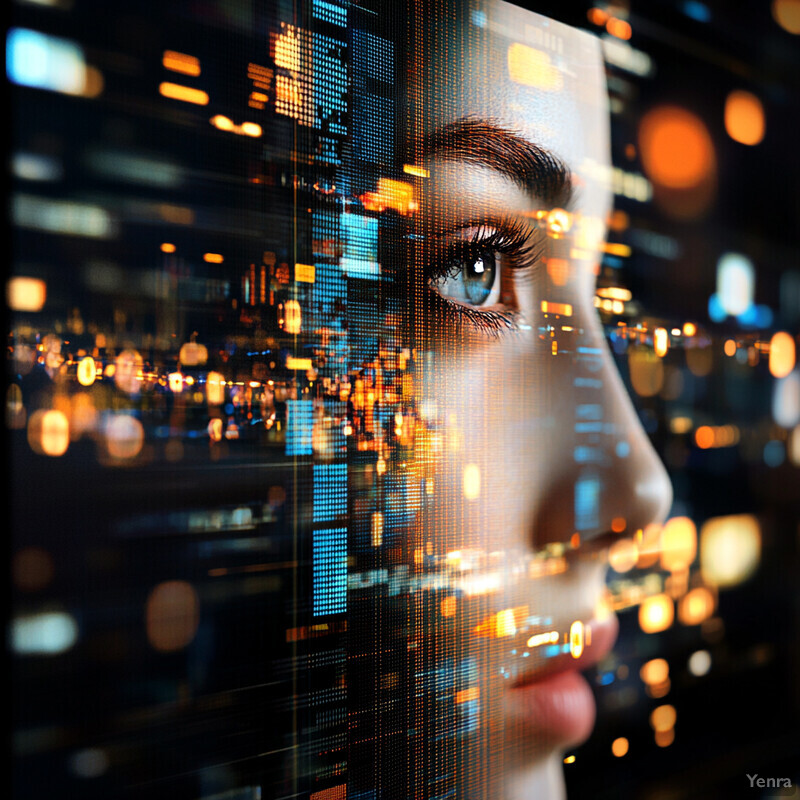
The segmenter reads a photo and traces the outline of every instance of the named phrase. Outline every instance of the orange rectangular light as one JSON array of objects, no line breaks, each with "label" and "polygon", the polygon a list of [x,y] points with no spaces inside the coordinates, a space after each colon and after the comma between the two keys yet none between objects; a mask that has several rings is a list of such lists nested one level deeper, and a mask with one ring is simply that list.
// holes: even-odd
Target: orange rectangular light
[{"label": "orange rectangular light", "polygon": [[573,308],[571,304],[563,303],[557,303],[549,301],[541,301],[541,308],[542,312],[565,316],[571,316],[573,312]]},{"label": "orange rectangular light", "polygon": [[298,282],[315,283],[315,265],[310,265],[297,263],[295,266],[295,281]]},{"label": "orange rectangular light", "polygon": [[199,105],[207,105],[209,102],[209,97],[207,93],[201,90],[169,82],[162,82],[159,87],[160,94],[168,98]]},{"label": "orange rectangular light", "polygon": [[168,70],[196,77],[201,74],[201,69],[199,59],[193,56],[175,51],[167,50],[163,52],[162,64]]},{"label": "orange rectangular light", "polygon": [[287,356],[286,365],[287,369],[296,370],[308,370],[312,368],[312,362],[311,358],[300,358],[291,356]]}]

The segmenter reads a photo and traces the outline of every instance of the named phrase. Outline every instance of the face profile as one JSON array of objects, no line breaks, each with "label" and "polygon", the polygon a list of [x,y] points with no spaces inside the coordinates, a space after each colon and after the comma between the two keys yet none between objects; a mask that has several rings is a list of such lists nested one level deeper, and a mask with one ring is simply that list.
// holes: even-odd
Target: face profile
[{"label": "face profile", "polygon": [[442,438],[438,453],[421,455],[435,492],[413,525],[414,549],[444,567],[456,598],[455,616],[478,667],[474,686],[483,740],[465,759],[464,797],[559,796],[560,753],[589,736],[595,715],[590,690],[577,671],[601,659],[613,645],[616,621],[604,606],[604,550],[624,532],[631,534],[665,518],[672,497],[667,477],[641,427],[608,351],[593,303],[595,279],[610,201],[607,103],[599,43],[586,35],[503,2],[441,6],[411,23],[411,152],[428,177],[419,181],[420,205],[411,226],[423,244],[414,251],[416,309],[411,326],[426,354],[419,369],[417,402],[423,422]]},{"label": "face profile", "polygon": [[[595,286],[611,204],[608,104],[600,45],[594,37],[500,0],[413,0],[407,6],[313,1],[298,16],[271,2],[256,26],[244,12],[213,20],[259,42],[230,83],[237,92],[248,81],[241,108],[213,86],[225,60],[164,48],[158,85],[163,142],[150,118],[133,123],[99,91],[97,139],[85,155],[69,132],[91,189],[53,202],[47,222],[69,245],[40,245],[52,261],[75,259],[82,289],[52,291],[81,327],[25,317],[24,336],[47,346],[19,379],[14,416],[23,476],[39,474],[70,503],[57,549],[45,538],[41,505],[33,504],[17,535],[25,564],[47,564],[36,597],[17,587],[26,602],[67,609],[80,596],[64,685],[76,704],[57,719],[58,702],[36,711],[76,739],[25,762],[23,783],[40,789],[37,757],[68,772],[74,796],[185,796],[199,800],[274,797],[493,800],[563,797],[563,753],[588,739],[596,718],[591,689],[580,673],[601,661],[613,648],[618,625],[606,597],[607,548],[665,518],[671,503],[671,487],[618,375],[595,305]],[[73,224],[100,218],[113,191],[122,198],[84,254]],[[25,423],[38,414],[57,421],[58,448]],[[91,698],[97,715],[83,733],[81,698]],[[113,61],[133,74],[141,53],[120,34],[135,55]],[[19,213],[18,227],[38,231],[33,213]],[[28,697],[48,672],[26,674]],[[139,134],[154,151],[126,153]],[[47,201],[26,196],[22,211]]]}]

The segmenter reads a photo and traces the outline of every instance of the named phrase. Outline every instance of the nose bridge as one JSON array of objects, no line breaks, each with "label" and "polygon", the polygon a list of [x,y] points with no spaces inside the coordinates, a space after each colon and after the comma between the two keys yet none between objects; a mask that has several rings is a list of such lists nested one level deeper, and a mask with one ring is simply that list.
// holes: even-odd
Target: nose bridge
[{"label": "nose bridge", "polygon": [[552,463],[534,521],[535,546],[557,541],[565,541],[576,532],[584,541],[611,530],[633,533],[651,523],[664,521],[672,502],[672,489],[667,473],[640,422],[637,413],[620,377],[598,325],[593,340],[576,358],[587,357],[588,371],[566,364],[550,410],[555,438],[550,448]]}]

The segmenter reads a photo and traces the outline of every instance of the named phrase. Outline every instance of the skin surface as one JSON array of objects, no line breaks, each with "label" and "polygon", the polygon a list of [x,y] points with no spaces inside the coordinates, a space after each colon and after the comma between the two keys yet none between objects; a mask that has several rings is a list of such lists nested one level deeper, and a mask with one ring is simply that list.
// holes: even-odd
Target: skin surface
[{"label": "skin surface", "polygon": [[[564,794],[560,763],[564,750],[588,737],[595,717],[586,686],[574,671],[597,661],[612,645],[616,623],[603,606],[607,537],[613,521],[622,519],[627,536],[665,517],[672,499],[668,478],[640,424],[608,350],[593,302],[599,249],[610,204],[608,114],[599,42],[586,35],[501,2],[425,8],[410,21],[410,158],[429,171],[419,188],[419,207],[412,224],[418,240],[427,242],[409,260],[415,342],[426,353],[416,384],[418,407],[437,445],[417,454],[417,464],[436,488],[434,499],[418,516],[411,548],[447,564],[472,553],[478,566],[461,570],[459,604],[454,624],[478,664],[479,742],[464,759],[462,781],[466,797],[558,797]],[[451,288],[459,275],[430,280],[431,263],[451,256],[460,244],[512,226],[522,232],[533,255],[495,254],[499,267],[492,305],[462,312]],[[541,630],[568,631],[576,619],[596,632],[582,659],[556,665],[539,649],[520,660],[524,639]],[[549,189],[513,172],[526,146],[561,161],[572,175],[572,196],[547,196]],[[567,236],[553,237],[535,216],[566,200],[573,227]],[[580,542],[549,576],[536,567],[544,550],[572,543],[577,532]],[[479,314],[507,314],[512,322],[488,330]],[[570,315],[543,314],[542,301],[570,306]],[[487,620],[513,620],[511,628],[486,635]],[[513,688],[520,683],[536,683],[553,671],[559,675],[537,690]],[[436,133],[466,124],[476,126],[464,137]],[[493,148],[502,154],[504,135],[513,158],[493,158]],[[575,456],[580,447],[592,448],[589,463]],[[580,482],[589,487],[588,501],[576,499]],[[492,147],[480,147],[480,136],[493,140]],[[548,258],[558,258],[557,268],[548,269]]]}]

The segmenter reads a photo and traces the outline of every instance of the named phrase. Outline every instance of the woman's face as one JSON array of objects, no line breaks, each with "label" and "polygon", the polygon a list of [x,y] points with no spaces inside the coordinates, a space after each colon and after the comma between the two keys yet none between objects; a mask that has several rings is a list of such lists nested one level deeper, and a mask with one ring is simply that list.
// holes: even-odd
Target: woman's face
[{"label": "woman's face", "polygon": [[464,760],[462,782],[470,796],[525,796],[536,789],[558,793],[561,753],[589,736],[595,716],[590,689],[577,670],[597,662],[612,646],[617,624],[604,605],[605,547],[665,517],[672,497],[667,477],[638,421],[607,348],[594,305],[595,280],[610,202],[607,104],[599,43],[588,36],[510,5],[493,0],[412,16],[410,42],[410,159],[423,168],[409,260],[413,336],[418,352],[416,402],[426,435],[417,438],[415,466],[424,480],[425,496],[411,541],[417,567],[439,576],[453,599],[443,599],[437,618],[434,648],[441,659],[451,647],[467,654],[476,671],[460,697],[476,714],[475,744]]}]

